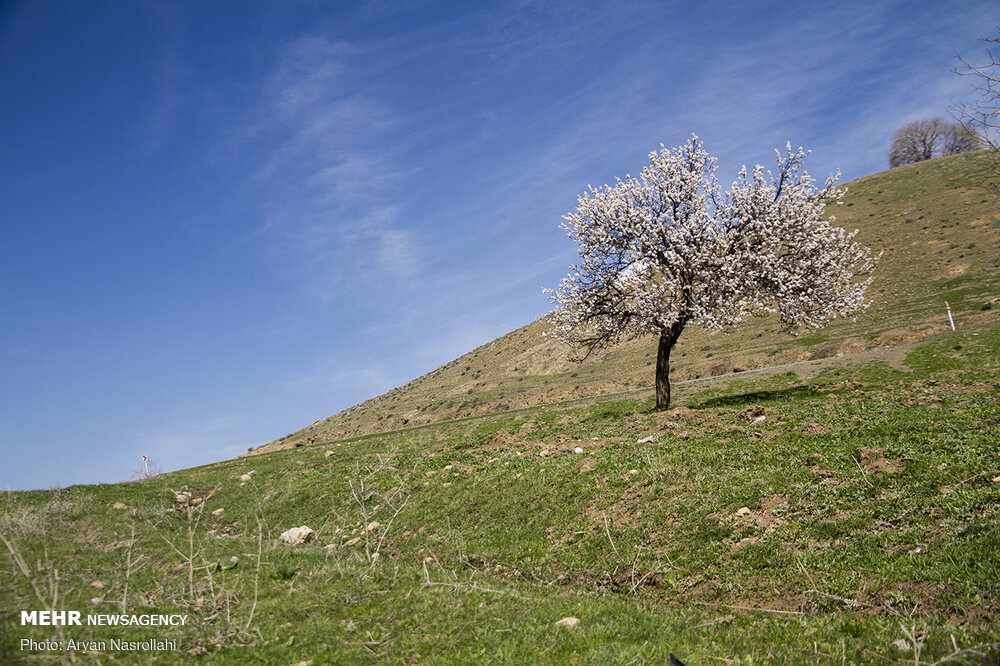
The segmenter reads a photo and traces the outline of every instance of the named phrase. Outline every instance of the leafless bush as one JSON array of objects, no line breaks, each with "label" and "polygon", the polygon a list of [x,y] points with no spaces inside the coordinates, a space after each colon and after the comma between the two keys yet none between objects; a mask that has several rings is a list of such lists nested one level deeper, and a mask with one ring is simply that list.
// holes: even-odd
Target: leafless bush
[{"label": "leafless bush", "polygon": [[960,55],[956,56],[961,64],[954,71],[960,75],[970,77],[973,83],[974,98],[970,101],[959,103],[950,109],[953,116],[961,123],[969,126],[981,136],[991,148],[1000,150],[1000,56],[993,53],[991,45],[1000,44],[1000,36],[980,38],[987,45],[986,58],[978,64],[971,62]]},{"label": "leafless bush", "polygon": [[[8,494],[6,511],[0,513],[0,541],[5,546],[14,567],[13,573],[15,577],[19,575],[26,581],[34,598],[43,610],[61,610],[60,571],[49,559],[45,546],[47,539],[47,516],[59,514],[64,508],[58,503],[50,512],[47,505],[40,510],[15,508],[12,504],[12,494]],[[23,543],[27,539],[37,539],[43,546],[35,567],[29,566],[24,558]],[[65,636],[63,627],[57,624],[55,629],[60,645],[66,645]],[[77,662],[74,652],[66,649],[62,657],[72,663]]]},{"label": "leafless bush", "polygon": [[[195,611],[195,617],[206,626],[220,619],[224,619],[225,624],[209,642],[214,645],[243,643],[251,640],[256,631],[252,624],[257,604],[263,545],[264,527],[260,504],[257,507],[256,551],[254,561],[253,599],[245,620],[240,620],[236,606],[244,594],[242,588],[229,584],[222,573],[238,566],[238,557],[226,564],[210,561],[207,556],[201,529],[204,512],[209,500],[218,489],[217,487],[200,496],[193,496],[191,492],[173,493],[175,505],[173,515],[180,515],[186,526],[180,538],[170,537],[160,521],[151,521],[149,525],[180,559],[187,578],[185,586],[176,602]],[[132,556],[130,544],[129,561]],[[126,602],[123,596],[123,608]]]},{"label": "leafless bush", "polygon": [[[361,521],[361,534],[357,538],[364,541],[364,560],[368,566],[360,576],[365,579],[373,572],[379,561],[382,547],[395,520],[405,507],[410,497],[404,478],[397,478],[392,488],[384,492],[373,491],[371,479],[386,471],[395,469],[390,464],[399,452],[395,449],[385,454],[376,454],[377,462],[363,472],[358,468],[356,478],[348,479],[352,502],[357,506]],[[385,524],[378,522],[376,516],[386,520]]]}]

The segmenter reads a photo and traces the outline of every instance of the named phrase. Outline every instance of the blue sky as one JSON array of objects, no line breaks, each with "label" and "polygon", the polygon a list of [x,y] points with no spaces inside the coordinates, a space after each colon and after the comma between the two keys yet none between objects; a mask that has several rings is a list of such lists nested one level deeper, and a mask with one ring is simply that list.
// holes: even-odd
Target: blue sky
[{"label": "blue sky", "polygon": [[884,169],[891,131],[909,120],[946,115],[949,103],[969,97],[969,81],[952,73],[955,52],[974,57],[1000,20],[995,2],[722,3],[642,2],[113,2],[2,2],[0,8],[0,402],[0,487],[20,489],[127,480],[147,454],[164,471],[230,458],[407,381],[540,316],[550,308],[540,289],[557,285],[576,253],[558,226],[583,189],[638,171],[658,144],[678,145],[694,131],[720,159],[720,182],[730,183],[741,163],[773,164],[773,150],[788,141],[812,150],[808,170],[820,179],[839,168],[846,180]]}]

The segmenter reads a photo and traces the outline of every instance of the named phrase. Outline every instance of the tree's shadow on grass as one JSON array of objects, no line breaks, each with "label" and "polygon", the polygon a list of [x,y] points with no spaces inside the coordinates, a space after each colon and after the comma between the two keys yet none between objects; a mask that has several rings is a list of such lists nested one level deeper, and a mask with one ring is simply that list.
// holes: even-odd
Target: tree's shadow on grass
[{"label": "tree's shadow on grass", "polygon": [[796,401],[818,397],[822,397],[824,394],[807,386],[797,386],[783,389],[762,391],[756,391],[733,395],[721,396],[704,400],[704,401],[690,405],[691,409],[715,408],[720,407],[741,407],[751,404],[792,401]]}]

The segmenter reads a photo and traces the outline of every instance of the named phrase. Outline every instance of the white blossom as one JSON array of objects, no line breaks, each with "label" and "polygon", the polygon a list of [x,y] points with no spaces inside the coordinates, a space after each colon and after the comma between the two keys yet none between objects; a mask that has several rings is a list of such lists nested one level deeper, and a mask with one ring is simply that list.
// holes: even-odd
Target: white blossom
[{"label": "white blossom", "polygon": [[726,194],[722,193],[715,176],[716,160],[708,155],[697,135],[682,146],[652,152],[641,174],[598,189],[590,187],[560,227],[578,244],[580,259],[557,289],[546,291],[557,307],[553,315],[553,336],[587,353],[644,334],[660,334],[660,361],[657,367],[658,407],[661,402],[661,380],[669,400],[666,356],[687,323],[696,323],[712,330],[726,330],[750,316],[776,313],[786,330],[823,326],[835,317],[851,316],[866,306],[864,296],[878,258],[854,241],[857,231],[850,233],[833,225],[834,217],[824,217],[826,204],[841,200],[845,190],[835,187],[839,173],[819,189],[802,167],[807,152],[787,146],[784,154],[777,150],[777,177],[758,165],[748,172],[745,166]]}]

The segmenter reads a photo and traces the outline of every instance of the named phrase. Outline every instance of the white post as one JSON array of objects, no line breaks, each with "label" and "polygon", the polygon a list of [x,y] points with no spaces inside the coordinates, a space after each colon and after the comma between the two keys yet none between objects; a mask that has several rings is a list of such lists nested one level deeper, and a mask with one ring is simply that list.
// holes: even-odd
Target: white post
[{"label": "white post", "polygon": [[951,324],[951,328],[954,332],[956,329],[955,324],[953,319],[952,312],[950,306],[946,300],[946,306],[950,323]]},{"label": "white post", "polygon": [[143,459],[145,476],[147,479],[150,475],[148,465],[148,461],[147,456],[143,455],[142,458]]}]

